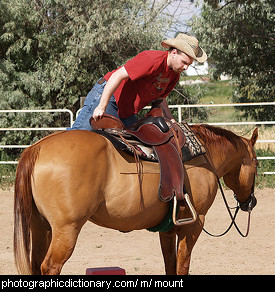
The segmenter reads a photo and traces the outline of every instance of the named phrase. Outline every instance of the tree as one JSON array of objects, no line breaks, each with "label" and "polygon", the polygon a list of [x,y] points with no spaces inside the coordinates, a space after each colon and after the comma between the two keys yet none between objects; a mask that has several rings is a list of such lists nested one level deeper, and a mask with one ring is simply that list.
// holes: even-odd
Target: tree
[{"label": "tree", "polygon": [[[193,31],[202,41],[202,45],[208,53],[210,63],[214,65],[212,69],[213,76],[216,77],[223,73],[231,75],[238,86],[234,96],[234,101],[239,102],[249,102],[274,101],[274,60],[275,53],[274,48],[274,3],[270,0],[263,1],[228,1],[227,5],[218,7],[206,5],[208,4],[203,5],[201,16],[193,19],[192,26]],[[257,120],[274,120],[275,114],[271,107],[247,107],[245,110],[245,116],[249,115]],[[206,2],[222,2],[210,0]]]},{"label": "tree", "polygon": [[[186,6],[181,4],[190,4],[188,0],[81,0],[0,0],[0,109],[39,109],[66,108],[70,109],[75,113],[79,108],[79,97],[85,96],[98,79],[108,72],[122,65],[128,60],[143,50],[154,49],[160,49],[160,42],[171,29],[172,24],[179,22],[179,16]],[[30,127],[69,126],[69,120],[65,120],[60,115],[30,114],[20,115],[11,114],[0,116],[0,127],[19,127],[23,125]],[[16,132],[10,132],[0,132],[0,138],[1,144],[30,144],[49,133],[38,131]],[[13,150],[4,150],[9,155],[17,152]]]},{"label": "tree", "polygon": [[245,4],[250,4],[260,1],[258,0],[231,0],[227,1],[221,0],[205,0],[204,2],[211,6],[211,7],[219,10],[220,9],[224,9],[222,8],[228,5],[235,4],[242,4],[247,3]]},{"label": "tree", "polygon": [[0,84],[2,92],[13,96],[13,103],[9,98],[8,103],[10,107],[38,107],[45,106],[49,108],[72,107],[78,100],[80,96],[86,95],[96,80],[108,71],[120,66],[124,62],[142,50],[155,47],[167,28],[163,25],[162,20],[156,13],[165,7],[153,5],[146,1],[85,0],[81,1],[71,0],[48,0],[44,1],[38,0],[2,0],[1,5],[1,26],[0,33],[1,59]]},{"label": "tree", "polygon": [[[161,13],[171,1],[117,0],[19,0],[0,0],[0,109],[69,108],[75,112],[79,107],[79,98],[86,95],[96,81],[106,73],[120,66],[139,52],[143,50],[156,48],[169,26],[169,20]],[[29,115],[21,116],[15,115],[0,116],[0,127],[15,127],[23,124],[30,127],[41,127],[50,125],[61,126],[70,125],[61,121],[55,116],[38,115],[34,118]],[[47,133],[36,132],[32,131],[27,133],[0,132],[1,144],[13,144],[20,141],[20,144],[31,144]]]}]

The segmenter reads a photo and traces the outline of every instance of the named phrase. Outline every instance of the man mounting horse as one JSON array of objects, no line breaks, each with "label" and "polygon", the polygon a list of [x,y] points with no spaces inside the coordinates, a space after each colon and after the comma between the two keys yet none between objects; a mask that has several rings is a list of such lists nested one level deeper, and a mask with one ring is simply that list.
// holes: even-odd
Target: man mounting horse
[{"label": "man mounting horse", "polygon": [[[149,124],[155,124],[155,126],[147,125],[140,129],[138,124],[136,131],[132,132],[137,139],[141,138],[142,142],[154,147],[161,169],[161,179],[159,197],[164,201],[168,201],[175,195],[182,200],[184,196],[183,191],[183,172],[181,148],[184,138],[180,140],[179,133],[182,131],[175,125],[170,125],[170,130],[167,126],[166,133],[163,133],[166,123],[164,118],[172,123],[176,123],[168,107],[166,98],[178,81],[182,72],[187,69],[194,59],[200,62],[206,61],[207,56],[203,49],[200,48],[198,40],[194,36],[190,36],[185,34],[179,34],[176,38],[165,40],[160,44],[169,51],[144,51],[129,61],[123,66],[107,74],[97,82],[86,98],[84,105],[72,128],[75,130],[96,130],[94,123],[90,123],[91,115],[94,122],[101,119],[105,113],[121,120],[124,127],[129,128],[137,122],[136,114],[150,103],[157,104],[160,109],[155,115],[162,116],[164,120],[150,120]],[[155,136],[154,143],[149,137]],[[165,163],[169,154],[169,163]],[[168,143],[164,143],[162,137]]]},{"label": "man mounting horse", "polygon": [[166,117],[175,122],[167,104],[166,98],[178,82],[181,73],[191,65],[194,59],[201,63],[207,61],[207,56],[203,49],[199,48],[199,42],[195,37],[180,33],[176,38],[165,40],[160,44],[169,51],[157,51],[151,50],[142,52],[132,59],[128,61],[125,65],[113,71],[108,73],[96,83],[92,90],[88,94],[85,100],[84,105],[74,124],[71,129],[86,130],[92,130],[89,120],[92,115],[95,120],[100,119],[104,113],[120,118],[125,126],[129,126],[137,121],[136,114],[151,102],[159,100],[162,100],[161,106]]},{"label": "man mounting horse", "polygon": [[[192,250],[203,228],[206,213],[211,206],[217,193],[219,178],[223,177],[226,185],[233,190],[242,210],[250,212],[256,204],[254,189],[257,161],[253,148],[259,135],[256,128],[249,140],[226,130],[206,125],[195,125],[190,128],[207,151],[199,160],[192,159],[186,164],[181,160],[185,143],[181,131],[183,126],[176,124],[168,108],[166,98],[179,79],[180,73],[188,68],[194,59],[200,62],[206,61],[207,55],[198,45],[197,39],[180,33],[175,39],[163,41],[161,45],[170,50],[165,52],[155,51],[146,51],[140,54],[115,71],[107,73],[94,87],[86,98],[83,108],[70,131],[63,131],[47,136],[26,149],[22,154],[17,168],[14,192],[14,247],[15,263],[19,272],[23,274],[60,274],[62,268],[73,252],[79,233],[86,222],[90,221],[101,226],[125,232],[142,229],[151,229],[161,224],[169,213],[171,196],[157,196],[169,186],[167,193],[172,189],[172,194],[183,192],[183,176],[185,192],[189,195],[182,198],[183,203],[177,212],[175,200],[173,211],[173,224],[169,229],[159,231],[161,246],[167,274],[188,274]],[[117,133],[125,144],[129,143],[122,135],[123,131],[152,147],[157,154],[159,163],[138,159],[136,149],[133,156],[114,146],[112,142],[97,131],[91,131],[90,118],[97,124],[105,120],[106,114],[115,119],[122,131]],[[160,105],[165,116],[149,116],[145,123],[136,122],[136,115],[145,105],[161,99]],[[179,180],[174,179],[178,175]]]}]

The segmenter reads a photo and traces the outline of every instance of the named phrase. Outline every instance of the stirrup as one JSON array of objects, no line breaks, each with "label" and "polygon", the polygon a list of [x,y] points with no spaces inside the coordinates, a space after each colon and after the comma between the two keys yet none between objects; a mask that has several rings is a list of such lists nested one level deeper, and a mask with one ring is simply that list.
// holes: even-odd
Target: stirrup
[{"label": "stirrup", "polygon": [[177,200],[176,196],[174,196],[173,211],[172,220],[173,218],[173,223],[177,226],[181,226],[194,223],[197,219],[197,214],[191,202],[188,194],[186,192],[185,197],[185,199],[188,206],[191,212],[192,216],[192,218],[177,219],[176,217],[177,209]]}]

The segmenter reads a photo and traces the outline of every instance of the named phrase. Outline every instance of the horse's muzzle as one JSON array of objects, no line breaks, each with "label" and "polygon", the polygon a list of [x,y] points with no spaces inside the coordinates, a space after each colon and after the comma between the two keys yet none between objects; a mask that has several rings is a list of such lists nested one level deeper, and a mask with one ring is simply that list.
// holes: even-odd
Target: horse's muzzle
[{"label": "horse's muzzle", "polygon": [[244,211],[251,212],[254,207],[256,206],[257,202],[257,200],[254,194],[254,192],[252,192],[247,201],[243,203],[239,203],[240,205],[241,210]]}]

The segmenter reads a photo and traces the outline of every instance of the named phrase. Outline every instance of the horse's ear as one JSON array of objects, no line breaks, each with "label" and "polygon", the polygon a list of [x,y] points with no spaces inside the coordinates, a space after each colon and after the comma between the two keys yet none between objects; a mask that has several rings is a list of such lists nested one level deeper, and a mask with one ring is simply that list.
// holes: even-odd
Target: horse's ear
[{"label": "horse's ear", "polygon": [[258,138],[258,128],[254,128],[256,129],[254,130],[251,138],[250,141],[252,145],[253,146],[254,146]]}]

